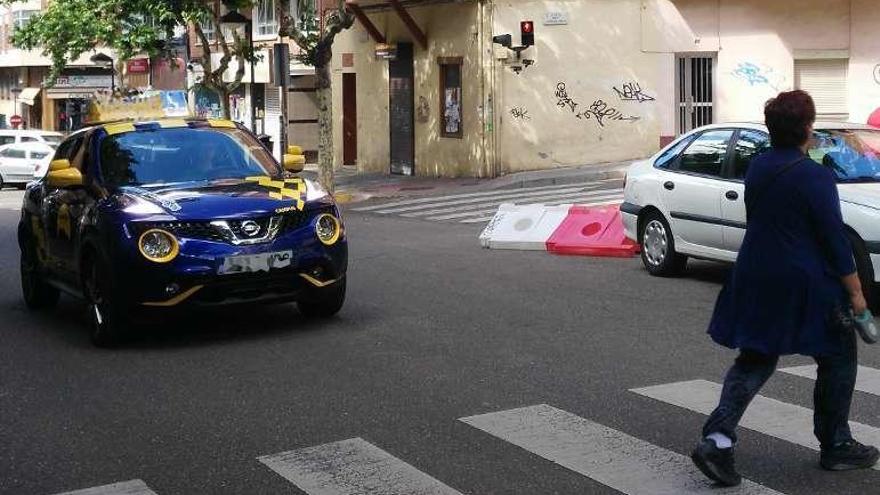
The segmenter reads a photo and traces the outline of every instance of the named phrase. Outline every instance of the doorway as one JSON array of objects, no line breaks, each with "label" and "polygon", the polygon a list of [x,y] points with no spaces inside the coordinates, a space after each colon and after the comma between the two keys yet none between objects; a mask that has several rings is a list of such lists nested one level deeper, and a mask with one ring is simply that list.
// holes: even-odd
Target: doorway
[{"label": "doorway", "polygon": [[678,133],[683,134],[694,129],[714,122],[714,91],[715,57],[711,55],[688,55],[677,55],[676,65],[677,109],[676,117]]},{"label": "doorway", "polygon": [[357,165],[357,106],[356,73],[343,73],[343,165]]},{"label": "doorway", "polygon": [[389,79],[390,161],[390,170],[391,174],[414,175],[414,87],[413,45],[409,43],[397,43],[397,57],[389,62]]}]

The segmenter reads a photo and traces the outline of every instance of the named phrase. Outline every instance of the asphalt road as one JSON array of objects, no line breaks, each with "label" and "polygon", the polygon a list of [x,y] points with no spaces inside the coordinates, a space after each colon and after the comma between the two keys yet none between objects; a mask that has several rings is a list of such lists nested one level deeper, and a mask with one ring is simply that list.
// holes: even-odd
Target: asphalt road
[{"label": "asphalt road", "polygon": [[[712,263],[694,263],[686,279],[649,278],[636,259],[602,259],[482,250],[477,241],[479,226],[350,213],[346,217],[351,249],[348,303],[337,319],[322,323],[304,321],[293,305],[230,311],[157,324],[154,331],[117,350],[99,350],[88,344],[83,305],[66,297],[53,313],[28,313],[20,299],[15,236],[17,213],[5,207],[14,191],[2,191],[0,201],[0,494],[52,494],[132,479],[142,479],[158,494],[275,494],[303,492],[256,460],[259,456],[360,437],[466,494],[611,494],[615,490],[457,421],[463,417],[545,403],[681,454],[689,454],[705,416],[629,392],[632,388],[697,379],[719,382],[734,353],[715,347],[703,333],[726,269]],[[880,477],[877,471],[835,474],[819,471],[814,451],[744,429],[738,453],[739,469],[750,479],[786,494],[877,493]],[[811,381],[777,373],[762,394],[811,409]],[[852,419],[880,426],[880,398],[857,392]],[[880,351],[862,347],[861,364],[880,369]],[[782,366],[810,363],[805,358],[786,358]]]}]

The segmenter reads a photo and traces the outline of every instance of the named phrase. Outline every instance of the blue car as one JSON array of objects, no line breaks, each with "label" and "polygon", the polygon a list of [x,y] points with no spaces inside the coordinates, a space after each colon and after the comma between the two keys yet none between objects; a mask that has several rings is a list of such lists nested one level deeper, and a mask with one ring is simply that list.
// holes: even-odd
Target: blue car
[{"label": "blue car", "polygon": [[87,301],[93,343],[102,346],[117,343],[129,327],[131,316],[146,310],[221,306],[230,304],[296,302],[304,316],[329,318],[342,308],[346,293],[347,243],[341,216],[333,198],[316,183],[294,175],[302,170],[302,161],[288,154],[281,165],[249,131],[228,120],[162,119],[146,123],[125,122],[97,125],[72,134],[60,144],[44,179],[27,187],[18,232],[21,255],[21,279],[24,301],[34,311],[54,306],[62,290]]}]

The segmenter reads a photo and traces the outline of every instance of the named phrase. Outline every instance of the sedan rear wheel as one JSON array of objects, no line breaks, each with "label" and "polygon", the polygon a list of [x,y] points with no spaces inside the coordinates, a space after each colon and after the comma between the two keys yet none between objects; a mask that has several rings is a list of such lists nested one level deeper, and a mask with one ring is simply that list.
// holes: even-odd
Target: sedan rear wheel
[{"label": "sedan rear wheel", "polygon": [[644,218],[640,242],[642,247],[641,252],[642,261],[649,273],[656,276],[673,276],[681,274],[686,267],[687,257],[676,252],[672,232],[666,220],[658,212],[651,212]]}]

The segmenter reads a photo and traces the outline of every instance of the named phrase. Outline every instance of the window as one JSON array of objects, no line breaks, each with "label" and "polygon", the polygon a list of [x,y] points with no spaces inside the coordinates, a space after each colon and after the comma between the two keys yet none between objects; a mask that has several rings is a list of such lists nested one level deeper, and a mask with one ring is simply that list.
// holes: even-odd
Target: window
[{"label": "window", "polygon": [[4,145],[11,144],[15,143],[15,136],[4,135],[0,137],[0,145]]},{"label": "window", "polygon": [[662,153],[660,157],[654,163],[655,167],[660,168],[667,168],[679,155],[684,148],[689,145],[693,138],[693,136],[689,136],[683,139],[682,139]]},{"label": "window", "polygon": [[290,16],[297,24],[302,29],[308,30],[317,28],[317,15],[316,0],[290,0]]},{"label": "window", "polygon": [[744,179],[749,165],[752,159],[756,156],[770,149],[770,145],[769,136],[763,132],[752,130],[741,130],[734,149],[733,177],[737,179]]},{"label": "window", "polygon": [[278,28],[276,19],[275,4],[275,0],[258,0],[255,4],[256,18],[256,26],[255,33],[259,36],[272,36],[276,34]]},{"label": "window", "polygon": [[13,20],[13,24],[16,28],[20,29],[29,21],[32,16],[39,13],[39,10],[19,10],[13,12],[12,16]]},{"label": "window", "polygon": [[462,59],[458,57],[441,57],[438,61],[440,65],[440,83],[441,137],[463,138],[462,105]]},{"label": "window", "polygon": [[46,158],[49,154],[48,152],[33,151],[29,154],[31,159],[40,160]]},{"label": "window", "polygon": [[807,59],[795,60],[794,65],[795,87],[809,92],[815,102],[818,120],[833,120],[844,121],[848,120],[848,79],[847,75],[849,59],[845,58],[837,58],[835,59]]},{"label": "window", "polygon": [[21,140],[23,142],[36,142],[37,140],[37,138],[29,136],[23,136]]},{"label": "window", "polygon": [[734,130],[711,130],[703,133],[693,141],[691,145],[682,153],[677,166],[678,171],[711,176],[720,176],[725,158],[727,147]]},{"label": "window", "polygon": [[14,148],[7,148],[2,152],[2,156],[6,158],[19,159],[26,159],[26,154],[25,150]]},{"label": "window", "polygon": [[204,34],[208,41],[212,43],[216,41],[216,35],[215,26],[213,20],[209,19],[206,19],[199,22],[199,26]]},{"label": "window", "polygon": [[807,153],[811,158],[834,172],[839,182],[873,183],[880,182],[880,131],[865,129],[839,129],[835,130],[816,130]]}]

